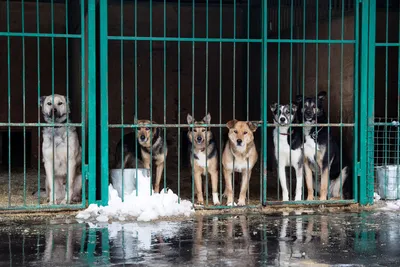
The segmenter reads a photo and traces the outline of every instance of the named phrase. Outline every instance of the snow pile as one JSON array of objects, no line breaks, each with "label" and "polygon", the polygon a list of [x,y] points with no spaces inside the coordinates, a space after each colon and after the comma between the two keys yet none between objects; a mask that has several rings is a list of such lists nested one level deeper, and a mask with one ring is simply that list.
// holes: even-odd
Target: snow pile
[{"label": "snow pile", "polygon": [[377,201],[381,199],[381,197],[378,193],[374,192],[374,200]]},{"label": "snow pile", "polygon": [[385,210],[389,211],[396,210],[400,210],[400,200],[396,200],[398,201],[387,201],[385,202],[386,206],[381,208],[381,210]]},{"label": "snow pile", "polygon": [[153,193],[153,195],[143,194],[139,194],[136,197],[136,189],[130,195],[126,195],[123,202],[116,191],[110,183],[109,188],[109,199],[108,206],[99,206],[95,204],[91,204],[87,209],[79,212],[75,218],[86,221],[88,220],[102,222],[107,222],[111,219],[116,219],[122,221],[126,220],[127,217],[135,217],[139,221],[148,221],[155,220],[161,217],[178,216],[190,216],[194,211],[191,201],[183,200],[178,204],[178,197],[172,190],[168,190],[165,194],[163,190],[160,194]]}]

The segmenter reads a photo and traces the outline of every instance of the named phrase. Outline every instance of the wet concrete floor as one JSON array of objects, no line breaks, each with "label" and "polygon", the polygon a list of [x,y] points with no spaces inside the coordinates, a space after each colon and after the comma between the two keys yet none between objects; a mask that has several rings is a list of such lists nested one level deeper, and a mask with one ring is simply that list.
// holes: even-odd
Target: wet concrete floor
[{"label": "wet concrete floor", "polygon": [[7,224],[0,225],[0,266],[152,266],[400,266],[400,212],[363,212],[361,213],[341,213],[302,215],[268,215],[252,214],[240,216],[230,215],[197,216],[184,221],[162,221],[147,223],[133,222],[104,224],[80,223],[73,220],[54,220],[46,223],[30,222]]}]

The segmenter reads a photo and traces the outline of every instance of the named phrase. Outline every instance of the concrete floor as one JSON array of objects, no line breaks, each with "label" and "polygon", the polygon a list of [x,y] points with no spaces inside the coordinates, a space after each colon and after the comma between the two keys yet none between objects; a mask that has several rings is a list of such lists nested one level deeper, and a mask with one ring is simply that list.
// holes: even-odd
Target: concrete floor
[{"label": "concrete floor", "polygon": [[160,221],[148,223],[129,222],[96,225],[77,222],[73,219],[53,219],[49,221],[21,221],[12,223],[3,221],[0,226],[0,266],[10,265],[15,266],[121,266],[129,265],[146,266],[330,266],[399,266],[400,260],[400,211],[380,211],[366,212],[356,213],[334,213],[291,215],[274,214],[266,215],[255,214],[241,215],[218,215],[206,216],[198,215],[184,221]]}]

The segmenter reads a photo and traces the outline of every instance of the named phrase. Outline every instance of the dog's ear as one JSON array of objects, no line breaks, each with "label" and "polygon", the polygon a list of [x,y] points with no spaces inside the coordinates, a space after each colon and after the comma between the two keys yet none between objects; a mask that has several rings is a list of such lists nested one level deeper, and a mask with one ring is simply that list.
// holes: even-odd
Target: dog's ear
[{"label": "dog's ear", "polygon": [[271,104],[270,107],[271,111],[274,112],[275,112],[278,106],[279,105],[275,102]]},{"label": "dog's ear", "polygon": [[322,92],[319,92],[317,96],[319,101],[321,101],[325,100],[327,93],[324,91],[320,91]]},{"label": "dog's ear", "polygon": [[40,99],[40,106],[43,107],[44,102],[47,96],[41,96]]},{"label": "dog's ear", "polygon": [[192,114],[188,114],[187,117],[187,123],[189,124],[193,124],[194,122],[194,118],[190,115]]},{"label": "dog's ear", "polygon": [[297,108],[298,108],[296,104],[294,103],[292,103],[291,108],[293,113],[296,113],[297,112]]},{"label": "dog's ear", "polygon": [[237,120],[235,119],[233,120],[231,120],[226,123],[226,125],[228,129],[232,129],[235,125],[237,122]]},{"label": "dog's ear", "polygon": [[211,116],[209,112],[203,119],[203,120],[206,124],[210,124],[211,120]]},{"label": "dog's ear", "polygon": [[251,131],[254,132],[256,131],[258,127],[258,123],[256,122],[248,121],[247,124]]},{"label": "dog's ear", "polygon": [[295,101],[297,104],[301,104],[303,101],[303,95],[297,95]]}]

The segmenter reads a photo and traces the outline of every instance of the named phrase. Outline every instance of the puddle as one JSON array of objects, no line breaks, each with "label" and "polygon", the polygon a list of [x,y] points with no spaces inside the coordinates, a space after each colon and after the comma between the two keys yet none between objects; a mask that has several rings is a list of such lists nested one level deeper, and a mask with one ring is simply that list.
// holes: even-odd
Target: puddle
[{"label": "puddle", "polygon": [[27,223],[0,226],[0,265],[25,266],[123,266],[129,264],[141,266],[313,266],[398,266],[400,255],[398,247],[400,240],[400,213],[390,212],[366,212],[361,213],[318,214],[293,216],[269,215],[256,215],[236,216],[226,215],[198,216],[186,221],[168,222],[93,224],[59,221],[53,221],[47,224]]}]

